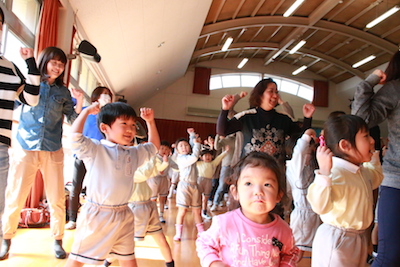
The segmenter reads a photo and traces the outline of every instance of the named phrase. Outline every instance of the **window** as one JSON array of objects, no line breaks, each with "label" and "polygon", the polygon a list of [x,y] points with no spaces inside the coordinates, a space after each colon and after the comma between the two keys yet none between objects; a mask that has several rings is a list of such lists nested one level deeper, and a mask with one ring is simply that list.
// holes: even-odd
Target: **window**
[{"label": "window", "polygon": [[17,65],[20,70],[25,77],[27,77],[28,71],[25,61],[22,58],[20,54],[20,48],[23,47],[27,47],[27,45],[20,41],[14,33],[10,31],[6,31],[5,35],[6,41],[5,58],[11,61],[16,65]]},{"label": "window", "polygon": [[313,97],[313,88],[305,84],[300,83],[296,81],[276,76],[272,76],[267,74],[251,73],[235,73],[233,74],[222,74],[212,75],[210,79],[210,90],[215,90],[225,88],[247,87],[252,88],[263,78],[272,78],[276,83],[279,91],[299,96],[300,97],[312,101]]},{"label": "window", "polygon": [[35,33],[36,28],[38,20],[38,17],[40,6],[37,0],[13,0],[12,3],[12,11],[32,33]]}]

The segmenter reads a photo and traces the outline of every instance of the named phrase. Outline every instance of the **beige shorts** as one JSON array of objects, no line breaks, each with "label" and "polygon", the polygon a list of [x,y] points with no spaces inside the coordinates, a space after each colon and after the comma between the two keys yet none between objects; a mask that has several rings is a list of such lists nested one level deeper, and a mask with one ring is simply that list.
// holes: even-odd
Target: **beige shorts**
[{"label": "beige shorts", "polygon": [[129,203],[129,206],[134,214],[135,218],[135,232],[134,237],[135,241],[143,241],[146,235],[151,235],[156,233],[162,231],[162,227],[159,218],[159,214],[157,210],[157,206],[155,202],[150,200],[146,201],[140,201]]},{"label": "beige shorts", "polygon": [[134,216],[128,205],[105,207],[88,202],[85,203],[79,216],[78,215],[77,228],[75,234],[74,241],[69,258],[86,264],[101,265],[105,259],[111,257],[123,260],[130,260],[135,259],[134,248]]},{"label": "beige shorts", "polygon": [[198,182],[198,187],[200,194],[202,194],[206,196],[210,196],[210,195],[212,188],[212,179],[207,178],[203,177],[198,177],[197,184]]},{"label": "beige shorts", "polygon": [[181,180],[178,184],[177,188],[176,199],[176,205],[180,207],[187,208],[191,207],[194,208],[201,208],[201,195],[199,192],[197,184],[192,184],[182,181]]},{"label": "beige shorts", "polygon": [[166,197],[168,194],[170,185],[169,178],[166,176],[155,176],[155,177],[148,179],[147,182],[152,191],[152,199],[157,199],[158,196],[162,197]]}]

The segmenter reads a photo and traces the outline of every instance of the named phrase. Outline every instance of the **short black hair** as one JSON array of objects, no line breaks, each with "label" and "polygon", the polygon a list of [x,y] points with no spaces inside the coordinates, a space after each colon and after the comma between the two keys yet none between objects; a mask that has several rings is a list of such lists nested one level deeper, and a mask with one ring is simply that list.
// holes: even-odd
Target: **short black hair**
[{"label": "short black hair", "polygon": [[200,156],[201,157],[206,154],[210,154],[211,156],[215,156],[214,155],[213,151],[212,151],[208,149],[203,149],[202,151],[201,149]]},{"label": "short black hair", "polygon": [[127,118],[131,118],[135,120],[136,120],[137,116],[135,110],[129,105],[125,103],[121,102],[112,102],[114,103],[109,103],[102,107],[97,117],[97,124],[100,130],[100,124],[103,123],[110,126],[117,120],[115,119],[122,117]]},{"label": "short black hair", "polygon": [[160,145],[161,146],[165,146],[171,149],[171,146],[169,142],[165,140],[161,140]]}]

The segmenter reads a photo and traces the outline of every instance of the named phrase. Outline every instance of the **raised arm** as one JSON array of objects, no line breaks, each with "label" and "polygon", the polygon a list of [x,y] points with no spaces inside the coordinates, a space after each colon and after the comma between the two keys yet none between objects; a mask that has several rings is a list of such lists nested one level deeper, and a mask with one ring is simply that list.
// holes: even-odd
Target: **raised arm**
[{"label": "raised arm", "polygon": [[84,128],[85,122],[89,114],[97,114],[100,110],[100,106],[98,102],[94,102],[88,107],[83,110],[75,120],[72,125],[71,128],[71,133],[82,133]]},{"label": "raised arm", "polygon": [[148,130],[148,141],[153,144],[154,144],[157,149],[158,150],[160,146],[160,139],[158,131],[156,125],[154,117],[154,113],[153,109],[149,108],[140,108],[140,114],[141,118],[145,120]]},{"label": "raised arm", "polygon": [[[20,48],[20,54],[22,59],[25,60],[28,68],[28,75],[26,81],[26,83],[21,85],[20,89],[17,91],[22,92],[19,96],[19,100],[23,103],[31,106],[35,106],[39,103],[40,80],[40,72],[37,67],[35,59],[33,56],[33,50],[30,48]],[[23,80],[25,79],[19,69],[15,66],[18,76]]]}]

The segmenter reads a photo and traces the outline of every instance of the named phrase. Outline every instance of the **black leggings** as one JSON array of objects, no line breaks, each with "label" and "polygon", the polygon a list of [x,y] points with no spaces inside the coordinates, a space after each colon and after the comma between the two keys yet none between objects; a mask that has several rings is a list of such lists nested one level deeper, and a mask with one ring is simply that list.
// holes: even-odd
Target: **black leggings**
[{"label": "black leggings", "polygon": [[86,173],[86,169],[84,164],[83,161],[75,157],[74,164],[74,168],[72,178],[72,186],[69,199],[68,213],[69,217],[69,221],[73,221],[76,222],[77,218],[77,214],[79,209],[80,201],[79,203],[80,198],[80,194],[82,189],[83,180]]}]

